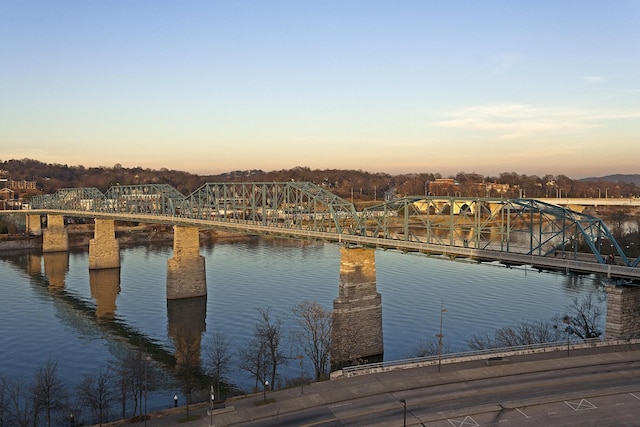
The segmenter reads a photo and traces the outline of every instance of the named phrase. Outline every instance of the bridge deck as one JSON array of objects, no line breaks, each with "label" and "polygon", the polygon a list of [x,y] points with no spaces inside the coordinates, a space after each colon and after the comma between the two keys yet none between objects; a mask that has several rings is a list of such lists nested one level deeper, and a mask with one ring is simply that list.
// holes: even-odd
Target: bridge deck
[{"label": "bridge deck", "polygon": [[[247,222],[196,219],[161,215],[111,213],[103,212],[87,212],[71,210],[56,210],[40,209],[27,211],[31,214],[52,214],[73,217],[83,217],[90,216],[95,218],[169,225],[191,226],[203,229],[221,229],[243,233],[261,235],[270,235],[287,238],[299,238],[332,242],[350,245],[357,245],[444,256],[451,258],[464,258],[478,261],[496,261],[508,265],[528,265],[532,268],[590,274],[600,274],[623,279],[640,280],[640,268],[598,263],[592,254],[579,254],[581,259],[575,259],[523,254],[493,250],[433,244],[407,240],[372,237],[333,232],[308,230],[285,226],[279,227],[259,225]],[[583,260],[591,256],[593,261]]]}]

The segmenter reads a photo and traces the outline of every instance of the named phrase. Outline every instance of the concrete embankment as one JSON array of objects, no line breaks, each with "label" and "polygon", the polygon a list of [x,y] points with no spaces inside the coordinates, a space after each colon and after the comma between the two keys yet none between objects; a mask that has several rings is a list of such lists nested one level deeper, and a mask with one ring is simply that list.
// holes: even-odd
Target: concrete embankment
[{"label": "concrete embankment", "polygon": [[5,236],[0,236],[0,251],[8,251],[12,252],[19,251],[26,251],[31,250],[38,249],[42,247],[42,238],[34,236]]}]

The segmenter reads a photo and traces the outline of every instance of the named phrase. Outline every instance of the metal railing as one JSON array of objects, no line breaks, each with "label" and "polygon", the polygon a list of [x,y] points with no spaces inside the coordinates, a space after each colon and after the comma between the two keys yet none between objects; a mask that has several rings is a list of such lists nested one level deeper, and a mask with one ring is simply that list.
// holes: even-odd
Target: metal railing
[{"label": "metal railing", "polygon": [[575,342],[559,341],[555,342],[541,343],[509,347],[487,349],[427,356],[357,365],[342,368],[342,374],[345,376],[351,376],[360,375],[366,373],[390,371],[389,370],[432,365],[440,362],[447,363],[505,357],[526,354],[530,354],[549,351],[565,350],[569,344],[571,349],[603,346],[640,343],[640,340],[614,341],[602,341],[597,338],[593,338]]}]

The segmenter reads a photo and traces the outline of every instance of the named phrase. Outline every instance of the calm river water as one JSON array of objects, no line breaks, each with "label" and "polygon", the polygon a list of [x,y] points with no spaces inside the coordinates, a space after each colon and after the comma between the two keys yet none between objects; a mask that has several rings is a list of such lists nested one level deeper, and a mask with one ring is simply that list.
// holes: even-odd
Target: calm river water
[{"label": "calm river water", "polygon": [[[492,334],[496,328],[512,325],[523,320],[548,319],[564,311],[571,301],[597,287],[598,279],[591,276],[576,276],[483,264],[475,264],[391,251],[376,251],[377,291],[382,295],[385,360],[403,359],[421,342],[434,340],[439,328],[441,303],[447,309],[443,321],[443,343],[452,351],[465,351],[472,335]],[[125,343],[115,334],[95,320],[96,297],[91,291],[87,251],[71,252],[59,268],[45,272],[42,256],[0,254],[0,374],[31,380],[37,367],[50,359],[57,361],[59,372],[71,388],[84,374],[93,373],[113,359]],[[206,260],[208,295],[206,306],[206,328],[202,336],[202,347],[209,345],[216,331],[230,338],[234,352],[251,337],[258,317],[257,308],[271,308],[272,315],[283,318],[285,330],[292,328],[291,307],[305,300],[313,300],[330,309],[338,293],[340,255],[339,246],[320,242],[253,238],[245,241],[213,244],[200,249]],[[171,352],[174,344],[168,332],[166,289],[166,260],[172,256],[172,247],[139,247],[121,249],[120,289],[116,299],[115,321]],[[170,406],[175,389],[155,391],[150,408]],[[249,376],[234,365],[229,379],[247,392],[253,383]],[[280,373],[291,379],[299,374],[299,365],[294,361]],[[286,350],[295,356],[299,351],[292,346]],[[309,377],[310,366],[304,370]]]}]

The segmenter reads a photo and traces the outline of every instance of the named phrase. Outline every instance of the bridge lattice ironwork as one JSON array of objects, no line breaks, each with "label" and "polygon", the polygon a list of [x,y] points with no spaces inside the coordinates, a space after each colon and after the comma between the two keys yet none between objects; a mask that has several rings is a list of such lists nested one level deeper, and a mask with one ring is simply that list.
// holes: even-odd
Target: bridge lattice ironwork
[{"label": "bridge lattice ironwork", "polygon": [[630,260],[602,220],[567,208],[533,199],[519,199],[412,196],[391,200],[358,212],[352,204],[312,182],[278,182],[206,183],[187,197],[167,184],[150,184],[112,187],[104,194],[94,188],[61,189],[54,194],[34,197],[31,201],[31,208],[86,212],[115,213],[125,215],[143,214],[204,220],[222,226],[226,223],[243,224],[362,236],[410,242],[416,242],[539,256],[562,256],[606,264],[613,255],[626,266],[635,267],[640,263],[640,258]]},{"label": "bridge lattice ironwork", "polygon": [[357,213],[353,204],[327,191],[321,187],[308,182],[256,182],[254,183],[206,183],[186,198],[181,205],[180,215],[193,218],[232,222],[240,221],[252,224],[279,227],[290,227],[324,231],[344,232],[346,227],[353,226],[357,219]]},{"label": "bridge lattice ironwork", "polygon": [[433,244],[471,248],[538,256],[561,256],[575,259],[589,257],[585,250],[591,251],[592,256],[589,260],[604,264],[614,255],[626,266],[637,266],[640,262],[640,257],[632,261],[626,255],[604,222],[600,219],[559,206],[530,199],[476,198],[410,196],[392,200],[364,209],[357,227],[362,235],[382,238]]}]

